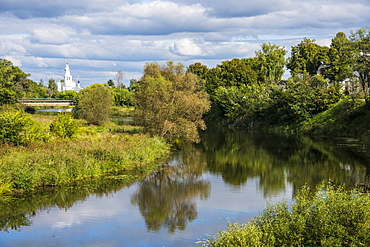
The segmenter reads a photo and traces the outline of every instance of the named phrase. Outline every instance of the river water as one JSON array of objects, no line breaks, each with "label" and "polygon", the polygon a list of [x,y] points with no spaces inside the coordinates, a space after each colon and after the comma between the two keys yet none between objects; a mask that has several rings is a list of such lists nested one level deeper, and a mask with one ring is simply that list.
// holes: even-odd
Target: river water
[{"label": "river water", "polygon": [[218,129],[210,129],[201,133],[201,143],[192,145],[185,145],[175,153],[163,169],[134,184],[125,184],[121,179],[96,180],[84,185],[43,192],[39,194],[13,202],[3,203],[0,209],[0,246],[183,246],[202,246],[197,242],[208,238],[219,230],[227,229],[228,222],[236,222],[243,223],[258,215],[269,202],[274,203],[284,199],[290,201],[299,188],[305,184],[314,186],[329,178],[336,183],[345,183],[351,187],[358,183],[362,184],[369,181],[369,160],[366,151],[349,143],[325,140],[314,141],[306,137],[287,135],[263,134],[249,134],[241,132]]}]

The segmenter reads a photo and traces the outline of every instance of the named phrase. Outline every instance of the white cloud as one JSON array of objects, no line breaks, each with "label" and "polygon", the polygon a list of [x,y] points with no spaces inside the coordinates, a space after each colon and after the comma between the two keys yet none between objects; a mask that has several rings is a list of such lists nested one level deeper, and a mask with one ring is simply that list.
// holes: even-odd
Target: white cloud
[{"label": "white cloud", "polygon": [[4,0],[0,11],[0,53],[3,58],[10,58],[35,80],[42,78],[45,82],[52,76],[58,75],[63,76],[63,71],[65,59],[75,62],[71,67],[75,73],[83,77],[87,83],[104,82],[110,79],[110,73],[121,70],[125,71],[127,82],[133,75],[137,80],[146,61],[157,61],[161,63],[170,60],[188,65],[190,61],[195,62],[199,61],[210,67],[229,59],[253,56],[255,51],[259,49],[261,43],[270,42],[287,47],[298,44],[305,37],[316,39],[318,44],[328,45],[337,32],[342,31],[348,34],[350,30],[366,27],[370,21],[370,4],[365,0],[355,0],[351,2],[340,0],[265,0],[257,1],[185,0],[150,1],[130,0],[123,1],[107,0],[83,0],[79,1],[63,0],[47,1],[35,0],[30,7],[26,0]]},{"label": "white cloud", "polygon": [[193,42],[192,40],[185,38],[180,40],[179,40],[172,43],[170,48],[172,52],[178,55],[183,56],[199,56],[203,55],[203,53],[200,47]]},{"label": "white cloud", "polygon": [[64,44],[70,42],[69,38],[71,34],[67,34],[65,31],[58,29],[54,27],[54,28],[37,29],[32,31],[31,34],[27,37],[29,38],[31,42],[35,43],[46,44]]}]

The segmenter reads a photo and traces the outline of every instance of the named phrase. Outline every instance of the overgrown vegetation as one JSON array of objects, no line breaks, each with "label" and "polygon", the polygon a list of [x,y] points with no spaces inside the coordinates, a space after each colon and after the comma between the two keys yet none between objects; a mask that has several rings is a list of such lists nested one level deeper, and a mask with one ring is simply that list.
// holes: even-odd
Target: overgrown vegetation
[{"label": "overgrown vegetation", "polygon": [[304,122],[302,125],[301,131],[306,134],[317,136],[334,137],[345,137],[358,139],[361,143],[370,144],[370,133],[369,129],[370,115],[370,109],[366,105],[365,100],[356,100],[349,99],[345,100],[342,100],[337,103],[327,111],[318,114]]},{"label": "overgrown vegetation", "polygon": [[[146,136],[142,134],[132,134],[118,133],[123,131],[119,131],[120,127],[112,128],[108,126],[104,127],[88,127],[91,131],[86,131],[86,127],[82,127],[80,135],[75,140],[51,139],[48,143],[42,142],[38,143],[32,142],[25,146],[15,146],[7,144],[3,144],[0,148],[1,153],[0,160],[0,195],[12,195],[20,193],[27,193],[39,188],[47,186],[56,186],[73,182],[73,181],[110,174],[119,174],[123,172],[135,171],[141,173],[145,173],[153,170],[160,165],[169,152],[169,146],[163,139],[159,138]],[[54,124],[58,119],[53,121]]]},{"label": "overgrown vegetation", "polygon": [[54,120],[50,125],[50,129],[51,133],[52,133],[58,137],[65,139],[72,139],[76,135],[78,130],[78,126],[76,122],[73,118],[71,113],[67,112],[62,112],[58,114],[57,119]]},{"label": "overgrown vegetation", "polygon": [[274,205],[268,205],[262,213],[248,223],[242,224],[229,224],[227,231],[220,231],[218,235],[205,242],[203,246],[220,246],[224,247],[233,246],[265,246],[267,247],[280,246],[368,246],[370,242],[370,198],[368,193],[363,193],[359,190],[355,189],[349,192],[342,186],[335,186],[328,184],[319,186],[316,191],[312,191],[309,187],[303,187],[295,198],[295,202],[291,205],[287,202],[281,202]]}]

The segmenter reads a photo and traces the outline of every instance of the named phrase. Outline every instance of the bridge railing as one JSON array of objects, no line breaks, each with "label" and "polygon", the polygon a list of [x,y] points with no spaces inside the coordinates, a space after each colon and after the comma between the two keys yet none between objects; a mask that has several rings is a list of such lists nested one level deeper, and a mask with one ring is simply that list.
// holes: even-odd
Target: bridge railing
[{"label": "bridge railing", "polygon": [[25,99],[18,99],[19,102],[27,106],[69,106],[74,105],[73,100],[67,99],[61,99],[43,98],[29,98]]}]

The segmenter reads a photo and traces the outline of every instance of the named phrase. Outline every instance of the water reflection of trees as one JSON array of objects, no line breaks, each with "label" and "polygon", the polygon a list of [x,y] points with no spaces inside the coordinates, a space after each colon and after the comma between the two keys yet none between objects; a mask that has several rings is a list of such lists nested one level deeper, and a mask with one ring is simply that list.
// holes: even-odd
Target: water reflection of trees
[{"label": "water reflection of trees", "polygon": [[170,233],[174,233],[176,229],[180,230],[184,230],[189,222],[197,218],[197,211],[195,198],[206,199],[209,197],[210,189],[210,183],[202,178],[202,174],[205,167],[205,163],[200,162],[200,152],[194,149],[186,151],[180,156],[175,156],[176,165],[167,167],[167,168],[153,174],[142,181],[136,193],[132,194],[131,203],[138,206],[142,215],[145,219],[148,230],[157,232],[163,227],[168,229]]},{"label": "water reflection of trees", "polygon": [[53,207],[57,207],[61,209],[67,210],[77,203],[85,201],[90,196],[93,194],[98,197],[102,197],[118,191],[125,187],[129,186],[135,179],[121,179],[119,176],[114,178],[106,179],[97,179],[67,187],[62,187],[45,189],[34,194],[27,196],[0,201],[0,231],[20,230],[21,227],[26,226],[30,226],[32,223],[32,217],[38,213],[49,209]]},{"label": "water reflection of trees", "polygon": [[288,181],[293,185],[294,190],[299,189],[305,184],[315,186],[325,180],[331,179],[334,183],[344,183],[353,187],[356,183],[363,183],[368,180],[368,169],[365,169],[369,159],[360,153],[352,151],[345,147],[339,147],[327,141],[315,142],[306,137],[287,135],[261,134],[250,134],[238,132],[229,132],[215,129],[208,133],[203,133],[201,147],[210,172],[216,174],[220,174],[225,182],[237,187],[246,183],[249,178],[259,178],[259,186],[265,196],[272,195],[284,191]]}]

